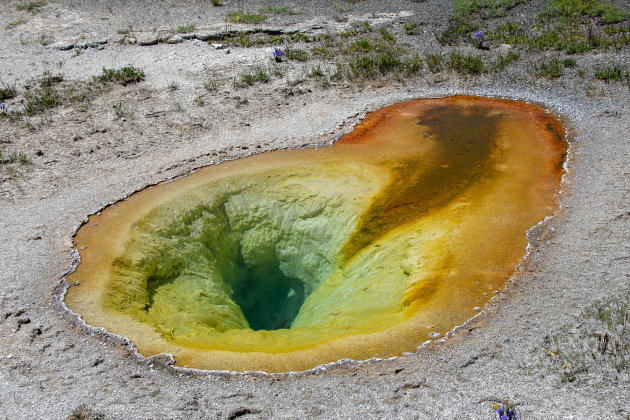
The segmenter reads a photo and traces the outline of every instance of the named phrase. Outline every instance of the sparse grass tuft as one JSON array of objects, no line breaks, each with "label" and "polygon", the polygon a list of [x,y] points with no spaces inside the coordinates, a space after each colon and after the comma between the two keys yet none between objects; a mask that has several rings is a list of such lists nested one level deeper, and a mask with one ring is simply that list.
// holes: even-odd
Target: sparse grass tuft
[{"label": "sparse grass tuft", "polygon": [[571,58],[567,58],[562,61],[563,66],[566,68],[572,68],[576,67],[577,63],[575,59]]},{"label": "sparse grass tuft", "polygon": [[23,152],[14,152],[5,157],[0,150],[0,165],[5,165],[9,164],[18,163],[21,165],[28,165],[32,163],[31,159]]},{"label": "sparse grass tuft", "polygon": [[403,29],[406,34],[409,35],[419,35],[423,33],[423,32],[422,28],[420,24],[416,22],[405,22],[403,25]]},{"label": "sparse grass tuft", "polygon": [[450,69],[462,74],[476,75],[482,73],[484,69],[483,63],[480,57],[469,55],[463,55],[457,52],[454,52],[450,54],[448,65]]},{"label": "sparse grass tuft", "polygon": [[209,92],[213,92],[217,90],[218,90],[218,85],[217,81],[213,79],[210,79],[203,83],[203,88]]},{"label": "sparse grass tuft", "polygon": [[297,15],[302,13],[302,12],[294,10],[293,8],[289,7],[288,7],[265,6],[258,9],[259,12],[264,14],[269,13],[267,14],[286,15]]},{"label": "sparse grass tuft", "polygon": [[43,77],[39,83],[39,87],[30,90],[25,93],[24,98],[25,99],[24,108],[25,113],[30,116],[35,115],[48,109],[61,105],[61,97],[54,85],[62,81],[64,79],[59,76],[52,76],[50,72],[44,72]]},{"label": "sparse grass tuft", "polygon": [[137,83],[143,80],[145,75],[143,71],[132,66],[128,66],[118,69],[107,69],[103,68],[103,73],[99,76],[95,76],[95,80],[96,80],[102,83],[116,83],[125,86]]},{"label": "sparse grass tuft", "polygon": [[180,33],[189,33],[193,32],[196,28],[196,24],[193,22],[186,25],[179,26],[177,29],[177,32]]},{"label": "sparse grass tuft", "polygon": [[242,88],[246,87],[251,86],[257,83],[269,83],[271,79],[267,71],[264,67],[257,67],[252,71],[248,71],[241,73],[238,77],[234,79],[234,86],[238,88]]},{"label": "sparse grass tuft", "polygon": [[562,382],[572,382],[579,378],[579,375],[591,371],[599,371],[602,375],[602,380],[608,377],[607,372],[619,373],[630,368],[630,293],[626,291],[623,295],[611,297],[604,302],[597,302],[583,311],[576,325],[569,324],[564,326],[559,333],[549,337],[545,337],[543,348],[545,353],[542,362],[552,366],[559,375]]},{"label": "sparse grass tuft", "polygon": [[241,9],[228,12],[226,16],[226,21],[233,23],[249,23],[256,24],[264,22],[267,18],[267,15],[263,14],[259,14],[250,12],[246,12]]},{"label": "sparse grass tuft", "polygon": [[289,49],[287,55],[288,59],[297,61],[304,62],[308,60],[308,54],[305,50],[299,49]]}]

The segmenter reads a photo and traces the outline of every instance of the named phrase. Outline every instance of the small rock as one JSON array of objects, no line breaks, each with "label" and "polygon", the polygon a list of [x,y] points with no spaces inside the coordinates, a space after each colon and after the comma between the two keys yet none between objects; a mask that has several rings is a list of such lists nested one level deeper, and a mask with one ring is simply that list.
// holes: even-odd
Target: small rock
[{"label": "small rock", "polygon": [[218,50],[219,49],[223,49],[224,47],[224,45],[222,44],[214,43],[210,45],[213,45],[211,46]]},{"label": "small rock", "polygon": [[95,48],[98,50],[102,50],[104,49],[104,45],[99,45]]},{"label": "small rock", "polygon": [[506,55],[511,51],[512,47],[511,45],[507,44],[499,44],[498,49],[500,54],[502,54]]},{"label": "small rock", "polygon": [[149,357],[150,361],[158,363],[162,365],[167,366],[174,365],[175,361],[174,357],[170,354],[164,353],[163,353]]},{"label": "small rock", "polygon": [[64,40],[66,41],[59,41],[49,45],[47,48],[51,49],[55,49],[63,51],[65,51],[73,49],[75,45],[76,44],[72,41]]},{"label": "small rock", "polygon": [[145,33],[141,34],[138,34],[137,38],[138,44],[138,45],[143,46],[147,46],[154,45],[158,43],[158,38],[156,34],[150,33]]},{"label": "small rock", "polygon": [[75,48],[82,49],[87,49],[88,47],[88,43],[84,42],[80,42],[80,43],[75,44]]},{"label": "small rock", "polygon": [[129,37],[128,39],[127,37],[127,42],[130,44],[136,44],[137,42],[137,38],[133,37]]},{"label": "small rock", "polygon": [[13,358],[13,356],[14,355],[10,354],[9,355],[8,354],[6,358],[9,359]]},{"label": "small rock", "polygon": [[173,36],[167,40],[167,43],[170,44],[178,44],[184,41],[182,37],[178,35],[175,35]]},{"label": "small rock", "polygon": [[196,33],[195,36],[198,39],[204,41],[206,41],[213,37],[213,34],[212,34],[208,32],[199,32],[201,33]]},{"label": "small rock", "polygon": [[231,54],[229,53],[231,52],[229,48],[227,49],[225,49],[225,53],[227,54]]},{"label": "small rock", "polygon": [[184,33],[180,35],[183,39],[188,40],[195,38],[195,34],[193,33]]},{"label": "small rock", "polygon": [[430,338],[435,339],[437,339],[441,337],[442,335],[440,333],[436,332],[432,332],[429,334]]},{"label": "small rock", "polygon": [[481,307],[474,307],[474,311],[481,311]]}]

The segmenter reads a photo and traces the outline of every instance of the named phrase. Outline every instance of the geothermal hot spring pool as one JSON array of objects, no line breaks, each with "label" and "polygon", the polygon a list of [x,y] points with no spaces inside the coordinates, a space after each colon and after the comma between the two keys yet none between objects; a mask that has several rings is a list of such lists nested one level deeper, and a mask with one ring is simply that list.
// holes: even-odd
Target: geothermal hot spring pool
[{"label": "geothermal hot spring pool", "polygon": [[434,332],[445,333],[474,316],[513,273],[527,251],[526,231],[554,212],[567,148],[560,120],[538,107],[517,101],[472,97],[417,100],[386,107],[370,114],[348,134],[328,148],[276,151],[209,166],[176,180],[145,189],[89,218],[74,236],[82,260],[68,280],[67,306],[89,324],[129,338],[143,356],[172,353],[177,365],[203,369],[283,371],[302,370],[346,358],[359,360],[390,357],[414,350]]}]

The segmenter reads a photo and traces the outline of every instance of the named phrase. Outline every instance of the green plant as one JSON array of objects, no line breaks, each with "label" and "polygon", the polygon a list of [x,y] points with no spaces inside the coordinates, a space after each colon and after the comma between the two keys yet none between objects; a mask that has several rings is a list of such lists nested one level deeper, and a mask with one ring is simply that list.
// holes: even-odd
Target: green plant
[{"label": "green plant", "polygon": [[261,83],[269,83],[271,79],[267,72],[265,68],[259,66],[252,71],[248,71],[240,74],[234,81],[234,86],[238,88],[244,87],[251,86],[258,82]]},{"label": "green plant", "polygon": [[479,15],[483,19],[485,19],[506,16],[507,10],[511,9],[519,4],[524,2],[526,0],[454,0],[453,7],[456,15],[463,16],[469,16],[475,14]]},{"label": "green plant", "polygon": [[39,84],[39,88],[32,89],[26,92],[24,96],[25,101],[24,106],[25,113],[30,116],[37,114],[45,110],[56,107],[61,104],[61,98],[59,93],[56,89],[54,85],[62,81],[64,79],[59,76],[52,76],[50,72],[44,72]]},{"label": "green plant", "polygon": [[5,100],[14,98],[17,94],[17,92],[14,86],[9,86],[6,84],[0,79],[0,83],[3,87],[0,87],[0,101],[4,101]]},{"label": "green plant", "polygon": [[172,82],[167,86],[168,90],[172,92],[172,91],[176,91],[179,87],[179,86],[176,82]]},{"label": "green plant", "polygon": [[208,92],[212,92],[218,90],[218,84],[216,80],[212,79],[211,79],[204,82],[203,86]]},{"label": "green plant", "polygon": [[304,62],[308,60],[308,54],[305,50],[299,49],[291,49],[286,52],[288,52],[287,56],[290,60],[294,60],[302,62]]},{"label": "green plant", "polygon": [[439,53],[429,53],[425,55],[425,60],[429,69],[433,73],[440,73],[443,69],[443,56]]},{"label": "green plant", "polygon": [[17,11],[28,11],[34,13],[39,12],[41,7],[45,6],[49,3],[46,1],[32,1],[27,3],[16,5],[15,6]]},{"label": "green plant", "polygon": [[132,118],[135,114],[125,106],[122,102],[118,102],[118,103],[113,105],[113,109],[116,117],[118,119],[128,118]]},{"label": "green plant", "polygon": [[105,417],[102,414],[98,413],[91,409],[85,404],[82,404],[75,408],[72,412],[67,418],[67,420],[104,420]]},{"label": "green plant", "polygon": [[221,5],[220,0],[212,0],[211,3],[214,7],[217,7]]},{"label": "green plant", "polygon": [[510,51],[507,55],[503,56],[504,55],[499,55],[496,62],[492,66],[492,70],[497,71],[503,70],[509,65],[514,62],[515,62],[520,58],[520,54],[516,53],[517,52]]},{"label": "green plant", "polygon": [[103,68],[103,73],[99,76],[95,76],[94,80],[104,83],[116,83],[125,86],[137,83],[143,80],[145,75],[143,71],[132,66],[127,66],[119,69],[109,69]]},{"label": "green plant", "polygon": [[598,79],[603,80],[607,83],[610,83],[610,81],[614,81],[621,80],[623,74],[623,70],[620,66],[613,64],[609,65],[611,66],[605,67],[597,67],[595,73],[595,77]]},{"label": "green plant", "polygon": [[226,16],[226,21],[233,23],[251,23],[255,24],[264,22],[267,18],[267,15],[263,14],[259,14],[248,12],[246,12],[241,9],[228,12]]},{"label": "green plant", "polygon": [[577,63],[575,59],[571,58],[567,58],[562,61],[563,66],[566,68],[572,68],[576,67]]},{"label": "green plant", "polygon": [[186,25],[179,26],[177,29],[177,32],[180,33],[189,33],[193,32],[196,28],[196,24],[193,22]]},{"label": "green plant", "polygon": [[537,76],[541,77],[545,77],[551,79],[559,78],[564,74],[563,67],[559,59],[555,58],[551,58],[551,59],[540,62],[535,68]]},{"label": "green plant", "polygon": [[11,21],[6,24],[5,29],[12,29],[16,27],[21,24],[25,23],[25,21],[24,19],[20,19],[16,21]]},{"label": "green plant", "polygon": [[0,150],[0,164],[4,165],[9,164],[16,163],[16,162],[22,165],[28,165],[32,163],[31,159],[23,152],[14,152],[5,157]]},{"label": "green plant", "polygon": [[450,69],[455,71],[461,74],[468,74],[473,75],[480,74],[484,70],[484,66],[481,58],[475,56],[469,55],[463,55],[457,52],[452,52],[449,58],[448,65]]},{"label": "green plant", "polygon": [[438,42],[443,45],[454,45],[461,38],[466,38],[469,42],[471,39],[470,34],[478,30],[479,26],[463,17],[457,15],[449,17],[449,25],[446,30],[439,35],[436,35]]},{"label": "green plant", "polygon": [[544,356],[541,360],[543,364],[550,365],[559,374],[562,382],[572,382],[579,378],[580,374],[588,373],[593,366],[598,366],[599,370],[608,370],[618,373],[630,368],[630,290],[624,293],[613,296],[604,301],[598,301],[583,310],[576,323],[570,323],[563,326],[557,334],[545,337],[543,344]]},{"label": "green plant", "polygon": [[422,28],[420,24],[416,22],[405,22],[403,25],[403,29],[406,34],[409,35],[419,35],[423,33],[423,32]]},{"label": "green plant", "polygon": [[393,43],[396,43],[396,37],[384,27],[379,28],[379,32],[383,40]]}]

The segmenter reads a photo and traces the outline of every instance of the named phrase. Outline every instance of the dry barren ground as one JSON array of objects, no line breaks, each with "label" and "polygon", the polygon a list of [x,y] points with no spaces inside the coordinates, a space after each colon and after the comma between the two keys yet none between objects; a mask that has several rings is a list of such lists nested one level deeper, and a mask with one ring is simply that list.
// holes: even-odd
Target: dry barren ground
[{"label": "dry barren ground", "polygon": [[[630,4],[620,0],[612,12],[571,11],[571,15],[540,17],[550,1],[496,1],[504,9],[472,8],[459,14],[448,1],[309,1],[285,3],[225,0],[215,7],[211,1],[174,0],[165,2],[64,0],[26,3],[3,1],[0,5],[0,88],[8,111],[0,113],[0,418],[77,418],[138,419],[187,418],[497,418],[491,405],[508,401],[522,418],[628,418],[630,414],[630,333],[626,331],[630,285],[630,22],[623,14]],[[86,216],[150,184],[185,174],[197,167],[271,149],[329,143],[347,131],[369,110],[404,100],[466,93],[513,98],[542,104],[563,117],[572,142],[557,216],[530,231],[530,256],[482,314],[445,341],[437,341],[401,358],[363,363],[346,362],[303,373],[268,375],[203,373],[178,369],[137,356],[102,332],[83,327],[56,297],[74,260],[72,234]],[[120,84],[102,71],[129,66],[144,73],[142,80]],[[262,23],[244,23],[246,13],[268,16]],[[275,63],[271,55],[275,46],[286,52],[281,63]],[[470,38],[478,30],[485,31],[483,44]]]}]

